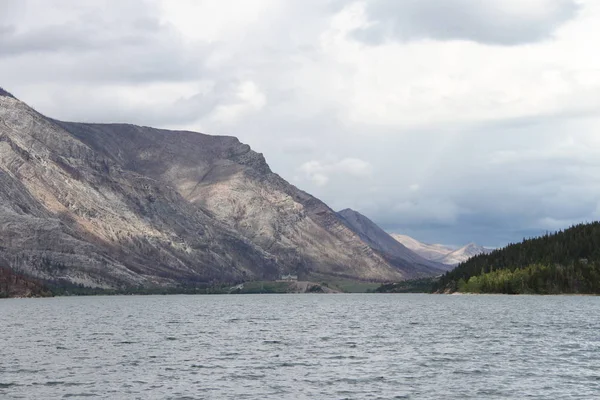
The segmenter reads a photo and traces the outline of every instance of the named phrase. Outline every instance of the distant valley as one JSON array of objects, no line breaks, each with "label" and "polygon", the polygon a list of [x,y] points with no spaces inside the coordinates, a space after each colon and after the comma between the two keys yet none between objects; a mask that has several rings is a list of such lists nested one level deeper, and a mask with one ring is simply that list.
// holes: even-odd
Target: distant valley
[{"label": "distant valley", "polygon": [[455,266],[477,255],[491,253],[492,249],[485,248],[474,243],[470,243],[458,249],[438,244],[426,244],[418,241],[411,237],[404,235],[392,233],[391,236],[396,240],[408,248],[422,257],[429,260],[451,266]]}]

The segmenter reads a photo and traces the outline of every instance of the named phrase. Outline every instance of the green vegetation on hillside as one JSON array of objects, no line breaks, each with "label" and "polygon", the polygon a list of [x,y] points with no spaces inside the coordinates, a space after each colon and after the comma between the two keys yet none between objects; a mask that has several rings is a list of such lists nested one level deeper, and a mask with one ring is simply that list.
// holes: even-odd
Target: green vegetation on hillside
[{"label": "green vegetation on hillside", "polygon": [[12,271],[12,270],[0,267],[0,298],[15,297],[47,297],[52,296],[51,292],[47,287],[37,280]]},{"label": "green vegetation on hillside", "polygon": [[542,294],[576,293],[585,294],[600,294],[600,221],[588,224],[579,224],[566,230],[510,245],[486,255],[484,254],[474,257],[442,276],[434,287],[436,291],[454,291],[475,293]]},{"label": "green vegetation on hillside", "polygon": [[72,296],[121,295],[158,295],[181,294],[193,295],[214,294],[273,294],[296,293],[318,293],[337,292],[324,282],[320,283],[285,281],[255,281],[240,283],[198,283],[190,285],[183,285],[168,287],[142,287],[125,287],[113,289],[93,288],[63,280],[56,280],[40,282],[32,278],[16,274],[10,270],[0,268],[0,298],[13,297]]},{"label": "green vegetation on hillside", "polygon": [[334,277],[316,273],[314,272],[304,278],[309,281],[314,282],[320,282],[321,285],[343,293],[373,293],[381,284],[381,282],[377,282],[361,281],[353,279],[340,277]]},{"label": "green vegetation on hillside", "polygon": [[375,291],[378,293],[427,293],[431,292],[432,286],[436,280],[436,278],[421,278],[423,279],[409,280],[396,283],[388,283],[380,285]]}]

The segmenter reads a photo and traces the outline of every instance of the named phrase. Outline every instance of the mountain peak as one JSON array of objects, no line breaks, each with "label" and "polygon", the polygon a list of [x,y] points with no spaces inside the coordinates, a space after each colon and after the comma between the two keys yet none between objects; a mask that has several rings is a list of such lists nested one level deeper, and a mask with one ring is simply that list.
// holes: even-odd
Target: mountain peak
[{"label": "mountain peak", "polygon": [[347,214],[345,215],[354,214],[359,214],[358,212],[350,208],[346,208],[337,212],[339,213],[337,214]]},{"label": "mountain peak", "polygon": [[0,96],[15,98],[12,94],[8,92],[1,87],[0,88]]},{"label": "mountain peak", "polygon": [[392,234],[393,238],[423,257],[429,260],[435,261],[447,265],[454,266],[463,262],[476,255],[489,252],[489,250],[473,242],[457,249],[449,246],[437,245],[433,245],[419,242],[415,239],[405,235],[396,234]]},{"label": "mountain peak", "polygon": [[[413,270],[409,272],[412,278],[441,273],[445,266],[426,259],[417,254],[402,244],[397,241],[373,222],[369,218],[357,211],[347,208],[336,213],[342,217],[344,223],[351,229],[358,234],[361,239],[372,249],[380,254],[385,258],[399,266],[404,268],[408,265],[413,265]],[[418,266],[415,270],[414,266]]]}]

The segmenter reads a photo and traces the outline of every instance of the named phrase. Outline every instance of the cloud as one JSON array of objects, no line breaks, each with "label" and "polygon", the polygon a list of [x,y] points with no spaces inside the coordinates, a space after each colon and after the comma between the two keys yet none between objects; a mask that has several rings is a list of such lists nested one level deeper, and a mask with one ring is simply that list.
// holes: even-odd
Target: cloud
[{"label": "cloud", "polygon": [[318,186],[324,186],[329,182],[329,178],[325,175],[317,172],[318,173],[314,173],[310,174],[310,179]]},{"label": "cloud", "polygon": [[577,4],[572,0],[488,0],[484,1],[476,0],[371,0],[366,3],[366,11],[369,23],[354,32],[355,37],[369,44],[380,44],[389,40],[397,40],[404,41],[426,39],[445,40],[468,40],[481,43],[500,45],[515,45],[536,42],[550,38],[558,27],[575,16],[578,8]]},{"label": "cloud", "polygon": [[345,158],[340,161],[325,168],[329,169],[334,172],[344,173],[351,176],[359,178],[367,177],[371,175],[373,169],[372,165],[368,162],[357,158]]},{"label": "cloud", "polygon": [[289,154],[298,154],[302,155],[311,153],[316,150],[317,146],[316,142],[312,138],[300,137],[291,137],[289,138],[284,138],[281,148],[282,151]]},{"label": "cloud", "polygon": [[369,177],[372,174],[373,168],[371,164],[363,160],[356,158],[345,158],[339,161],[331,163],[324,163],[314,160],[303,163],[298,169],[300,171],[304,173],[306,179],[313,181],[317,186],[324,186],[329,182],[331,174],[332,175],[346,179],[349,177],[361,179]]},{"label": "cloud", "polygon": [[3,29],[0,29],[0,72],[3,77],[17,78],[14,84],[20,86],[21,81],[26,81],[29,85],[54,83],[63,90],[70,85],[86,84],[127,85],[154,84],[160,82],[180,82],[196,79],[205,71],[203,60],[210,46],[205,43],[192,43],[184,41],[176,27],[160,20],[160,10],[155,2],[140,0],[126,0],[115,3],[101,0],[78,2],[64,0],[53,2],[51,7],[47,2],[32,0],[12,3],[11,19],[4,20]]},{"label": "cloud", "polygon": [[497,247],[572,221],[599,219],[600,177],[600,56],[592,39],[600,34],[600,2],[593,0],[564,1],[550,0],[433,1],[275,0],[124,0],[117,3],[110,0],[0,0],[0,85],[44,114],[64,120],[123,122],[236,136],[264,154],[273,170],[337,209],[356,208],[387,229],[414,235],[422,241],[460,245],[472,241]]},{"label": "cloud", "polygon": [[235,122],[244,115],[250,112],[255,112],[260,110],[266,105],[267,101],[265,95],[255,83],[251,81],[240,82],[235,89],[235,93],[226,97],[231,98],[231,101],[219,105],[214,109],[214,114],[210,117],[221,123],[230,124]]},{"label": "cloud", "polygon": [[[78,2],[58,1],[54,3],[52,8],[44,6],[44,2],[39,1],[23,2],[9,2],[8,8],[14,21],[5,20],[0,41],[0,56],[21,55],[32,53],[75,53],[80,52],[91,53],[101,50],[113,50],[117,48],[126,48],[132,50],[152,44],[157,45],[166,38],[167,42],[173,38],[173,31],[169,26],[159,23],[158,10],[151,2],[136,0],[125,0],[115,4],[103,1]],[[44,10],[45,24],[36,19],[42,16],[30,10],[36,7]],[[103,5],[107,6],[103,13],[97,12],[97,8]]]},{"label": "cloud", "polygon": [[397,215],[396,219],[401,220],[406,224],[415,223],[421,223],[451,225],[455,223],[459,215],[459,208],[453,202],[432,198],[425,198],[418,201],[403,201],[394,205],[392,211]]}]

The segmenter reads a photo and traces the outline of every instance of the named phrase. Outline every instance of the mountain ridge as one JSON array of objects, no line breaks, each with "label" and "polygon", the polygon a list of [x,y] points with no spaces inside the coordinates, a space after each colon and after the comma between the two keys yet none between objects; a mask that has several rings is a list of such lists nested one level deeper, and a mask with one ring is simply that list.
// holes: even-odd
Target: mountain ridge
[{"label": "mountain ridge", "polygon": [[0,265],[46,281],[66,281],[91,287],[112,288],[127,286],[164,286],[202,282],[228,282],[278,278],[281,274],[294,273],[305,279],[313,275],[369,281],[396,281],[423,275],[416,266],[394,263],[370,247],[325,203],[290,184],[270,169],[263,155],[231,136],[214,136],[188,131],[171,131],[128,124],[97,124],[58,121],[44,116],[11,95],[0,96],[0,240]]},{"label": "mountain ridge", "polygon": [[493,250],[487,249],[472,242],[457,249],[452,247],[439,244],[429,244],[423,243],[409,236],[395,233],[390,233],[391,237],[398,241],[416,253],[429,260],[441,263],[450,266],[456,266],[474,256],[491,252]]},{"label": "mountain ridge", "polygon": [[413,265],[418,266],[420,270],[427,273],[421,274],[415,274],[414,279],[433,274],[439,274],[448,269],[443,265],[426,259],[422,257],[397,241],[367,217],[354,210],[348,208],[338,212],[346,224],[358,234],[373,250],[378,252],[391,262],[401,266]]},{"label": "mountain ridge", "polygon": [[0,88],[0,96],[11,97],[11,98],[15,98],[12,94],[5,90],[1,87]]}]

